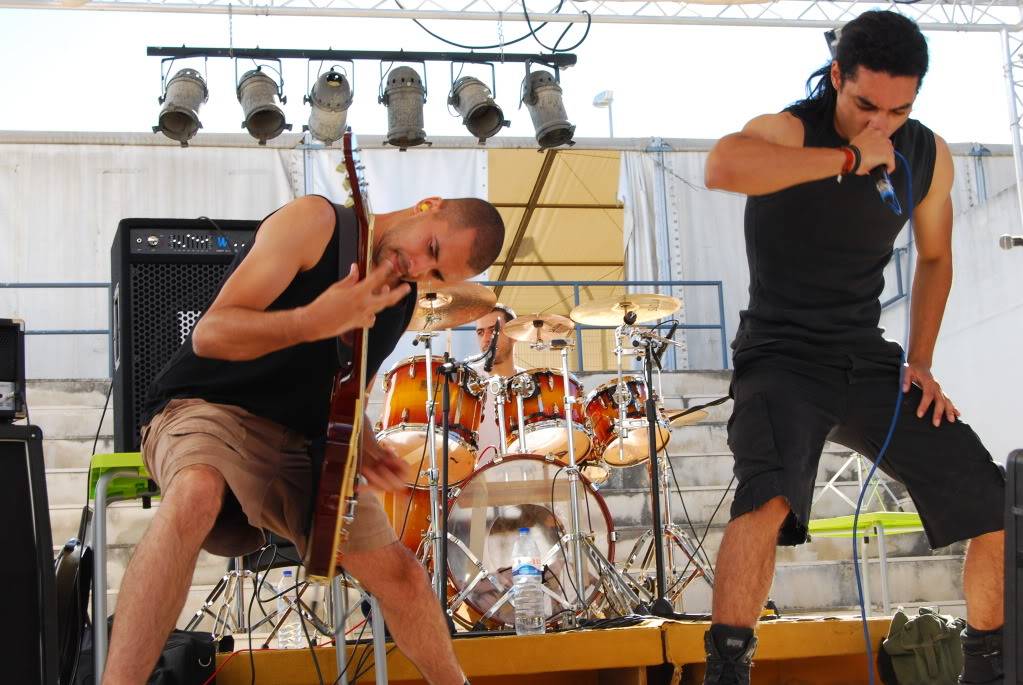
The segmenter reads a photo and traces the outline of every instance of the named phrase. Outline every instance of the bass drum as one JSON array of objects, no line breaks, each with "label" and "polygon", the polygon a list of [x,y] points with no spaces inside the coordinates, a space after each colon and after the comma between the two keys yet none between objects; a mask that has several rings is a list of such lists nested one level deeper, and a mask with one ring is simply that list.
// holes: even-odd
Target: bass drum
[{"label": "bass drum", "polygon": [[[536,455],[518,454],[496,460],[475,472],[460,488],[449,508],[448,523],[448,566],[450,579],[457,593],[450,603],[451,611],[458,611],[462,604],[468,604],[472,615],[479,615],[478,625],[514,626],[514,609],[511,602],[512,574],[512,549],[521,528],[525,527],[540,551],[543,568],[545,617],[549,621],[569,609],[575,597],[571,544],[563,540],[570,522],[570,491],[564,463]],[[596,548],[611,562],[614,556],[613,523],[605,502],[584,476],[577,490],[582,532],[593,540]],[[582,594],[587,605],[596,600],[600,587],[599,570],[584,553],[584,581]]]}]

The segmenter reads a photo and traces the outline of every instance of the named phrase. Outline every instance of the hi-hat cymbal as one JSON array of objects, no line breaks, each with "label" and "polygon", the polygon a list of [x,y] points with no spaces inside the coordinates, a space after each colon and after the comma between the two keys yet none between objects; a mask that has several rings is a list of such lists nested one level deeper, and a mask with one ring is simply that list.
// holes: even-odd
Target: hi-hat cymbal
[{"label": "hi-hat cymbal", "polygon": [[409,330],[419,331],[428,330],[442,330],[456,327],[480,318],[490,312],[496,302],[496,295],[488,288],[479,284],[466,282],[437,288],[421,288],[418,293],[415,311],[409,325]]},{"label": "hi-hat cymbal", "polygon": [[538,315],[532,316],[520,316],[508,322],[502,329],[502,333],[518,341],[535,343],[567,338],[575,328],[575,324],[567,317],[553,314]]},{"label": "hi-hat cymbal", "polygon": [[697,410],[689,412],[685,410],[674,410],[666,409],[665,412],[668,416],[669,424],[674,428],[695,424],[701,422],[709,416],[708,412],[704,410]]},{"label": "hi-hat cymbal", "polygon": [[576,306],[570,313],[571,319],[578,323],[595,326],[616,326],[622,324],[626,315],[631,312],[636,315],[635,324],[654,321],[669,316],[681,308],[681,302],[678,298],[657,294],[635,293],[596,300]]}]

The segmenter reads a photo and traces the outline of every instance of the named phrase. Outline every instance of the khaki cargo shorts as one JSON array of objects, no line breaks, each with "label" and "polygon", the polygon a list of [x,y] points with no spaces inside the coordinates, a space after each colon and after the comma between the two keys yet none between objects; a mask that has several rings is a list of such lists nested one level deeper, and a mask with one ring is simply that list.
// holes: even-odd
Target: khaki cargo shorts
[{"label": "khaki cargo shorts", "polygon": [[[223,556],[237,556],[254,551],[264,544],[264,530],[268,530],[293,542],[304,557],[310,509],[313,502],[311,466],[305,437],[270,420],[256,416],[237,406],[210,403],[200,399],[173,399],[142,430],[143,459],[153,478],[165,493],[171,491],[176,474],[186,467],[199,464],[214,468],[224,477],[228,488],[218,519],[203,545],[208,552]],[[355,517],[341,553],[375,550],[395,542],[396,536],[377,497],[364,486],[360,493]]]}]

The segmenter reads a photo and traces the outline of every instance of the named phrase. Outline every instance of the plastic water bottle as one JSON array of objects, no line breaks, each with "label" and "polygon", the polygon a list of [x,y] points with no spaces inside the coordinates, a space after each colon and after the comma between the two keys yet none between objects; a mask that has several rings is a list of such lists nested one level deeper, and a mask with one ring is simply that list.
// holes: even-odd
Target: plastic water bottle
[{"label": "plastic water bottle", "polygon": [[541,634],[545,632],[545,623],[542,585],[542,568],[539,550],[530,537],[528,528],[520,528],[518,538],[513,546],[512,555],[513,583],[513,603],[515,610],[515,627],[517,635]]},{"label": "plastic water bottle", "polygon": [[[276,637],[277,649],[300,648],[304,646],[302,632],[301,620],[296,611],[292,610],[280,625]],[[289,600],[296,596],[295,582],[291,569],[285,569],[282,576],[275,589],[277,613],[277,618],[280,622],[290,606],[282,593],[287,593]]]}]

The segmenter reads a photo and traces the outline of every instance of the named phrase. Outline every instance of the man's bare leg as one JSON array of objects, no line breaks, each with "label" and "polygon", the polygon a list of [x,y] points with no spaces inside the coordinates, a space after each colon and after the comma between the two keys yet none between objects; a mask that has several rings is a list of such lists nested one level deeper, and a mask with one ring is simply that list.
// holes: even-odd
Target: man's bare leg
[{"label": "man's bare leg", "polygon": [[967,620],[970,626],[979,630],[994,630],[1000,628],[1004,622],[1004,531],[997,531],[973,538],[969,543],[963,573],[963,587],[967,608]]},{"label": "man's bare leg", "polygon": [[137,546],[124,576],[118,598],[116,614],[103,681],[104,685],[140,685],[146,682],[184,605],[199,551],[219,512],[225,489],[225,481],[218,471],[207,466],[198,465],[184,468],[176,475],[143,539]]},{"label": "man's bare leg", "polygon": [[779,496],[770,500],[757,509],[733,519],[726,528],[717,557],[712,605],[712,623],[737,627],[754,628],[768,595],[773,578],[778,531],[790,511],[786,499]]},{"label": "man's bare leg", "polygon": [[396,542],[381,549],[346,554],[343,559],[344,568],[360,582],[364,588],[377,598],[390,632],[399,648],[416,666],[430,685],[463,685],[464,677],[454,653],[448,628],[437,598],[433,593],[424,569],[401,543]]}]

